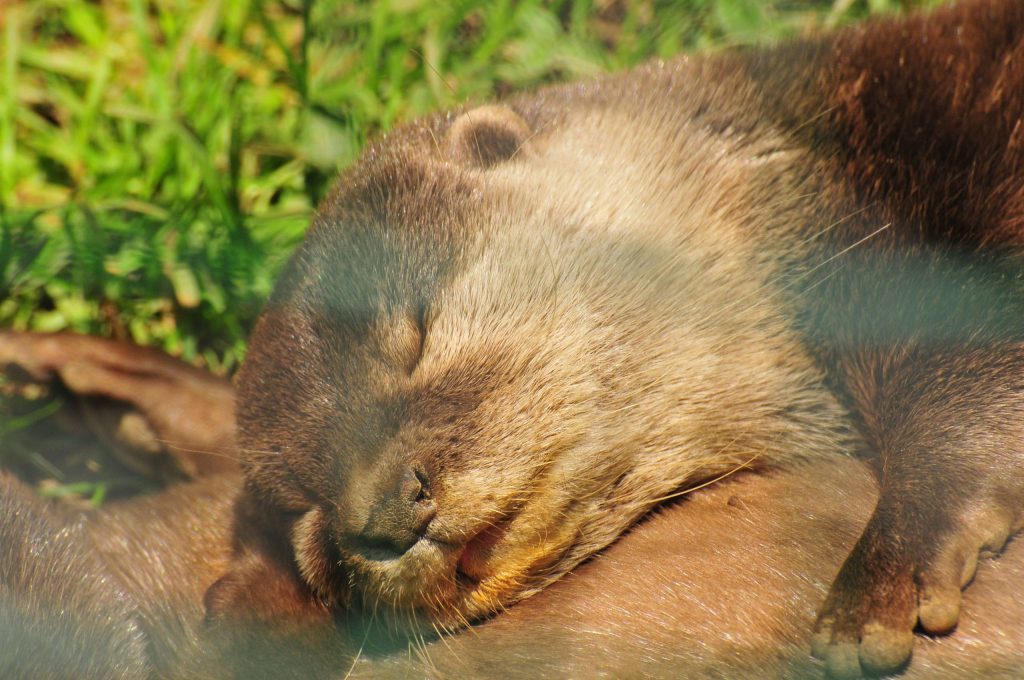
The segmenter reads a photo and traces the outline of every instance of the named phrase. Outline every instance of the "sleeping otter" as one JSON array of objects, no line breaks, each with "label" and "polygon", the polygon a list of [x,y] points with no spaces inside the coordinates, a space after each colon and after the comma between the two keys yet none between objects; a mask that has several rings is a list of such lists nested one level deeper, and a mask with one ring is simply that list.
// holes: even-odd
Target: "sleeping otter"
[{"label": "sleeping otter", "polygon": [[909,658],[915,625],[935,634],[954,628],[979,552],[998,550],[1022,522],[1024,471],[1021,438],[1024,344],[1024,4],[1006,0],[965,2],[927,15],[876,24],[782,47],[658,63],[597,81],[542,90],[495,105],[440,115],[400,129],[371,147],[324,203],[258,324],[239,381],[239,435],[249,518],[266,529],[255,546],[240,540],[235,566],[206,597],[215,618],[245,603],[268,574],[266,547],[290,555],[299,585],[333,608],[364,607],[446,630],[482,618],[545,587],[612,542],[655,506],[693,486],[744,467],[792,469],[828,457],[860,453],[874,462],[882,489],[874,514],[834,582],[818,619],[815,649],[837,677],[894,670]]},{"label": "sleeping otter", "polygon": [[[870,513],[877,493],[865,465],[850,458],[834,457],[793,469],[734,476],[659,511],[569,577],[472,631],[434,641],[374,640],[356,611],[333,612],[293,578],[287,546],[262,545],[264,578],[243,605],[204,622],[203,590],[215,598],[224,585],[209,587],[221,575],[237,540],[252,546],[274,536],[274,529],[245,516],[246,504],[231,508],[241,480],[233,475],[198,480],[151,497],[111,504],[90,513],[73,513],[33,497],[10,475],[0,476],[0,677],[300,678],[409,677],[569,677],[585,664],[588,671],[621,678],[639,670],[651,677],[703,676],[805,678],[815,667],[807,653],[814,609]],[[122,392],[121,406],[151,427],[159,439],[194,452],[205,439],[228,440],[234,435],[234,422],[208,420],[199,434],[194,423],[232,403],[230,389],[210,389],[216,381],[168,358],[95,338],[0,334],[0,366],[12,363],[35,380],[64,376],[63,383],[90,407],[106,405],[111,369],[135,386]],[[1024,545],[1013,544],[999,561],[979,567],[979,584],[966,594],[967,614],[955,635],[925,642],[906,678],[1018,677],[1024,662],[1024,600],[1006,596],[1024,576]],[[161,394],[181,419],[150,409]],[[230,532],[231,524],[257,533]]]},{"label": "sleeping otter", "polygon": [[[202,595],[230,555],[231,501],[241,482],[231,474],[180,485],[160,495],[119,503],[77,518],[26,493],[11,475],[0,476],[0,676],[14,678],[200,677],[205,678],[380,678],[435,677],[494,678],[572,677],[583,667],[594,673],[623,678],[642,668],[647,677],[699,676],[805,678],[816,668],[806,652],[814,610],[841,560],[869,516],[876,494],[870,474],[859,461],[838,458],[795,469],[760,475],[742,474],[697,492],[647,519],[620,541],[560,582],[473,630],[431,642],[412,642],[386,650],[371,645],[357,618],[345,612],[336,618],[322,604],[309,600],[284,577],[263,581],[257,595],[272,599],[272,611],[250,611],[227,628],[203,621]],[[967,613],[956,635],[925,641],[906,678],[1018,677],[1024,662],[1024,600],[1006,596],[1024,576],[1024,545],[1015,542],[998,561],[978,567],[980,583],[966,594]]]}]

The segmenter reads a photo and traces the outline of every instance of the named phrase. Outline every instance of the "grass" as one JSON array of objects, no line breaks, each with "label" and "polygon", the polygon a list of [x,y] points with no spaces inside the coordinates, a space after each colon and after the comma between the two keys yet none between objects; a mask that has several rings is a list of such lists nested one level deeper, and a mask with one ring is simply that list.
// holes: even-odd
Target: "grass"
[{"label": "grass", "polygon": [[222,372],[231,372],[243,356],[247,333],[284,260],[300,239],[312,210],[339,169],[354,161],[367,139],[406,119],[467,100],[482,100],[550,81],[583,77],[657,56],[779,38],[909,6],[933,3],[886,0],[777,1],[743,0],[493,0],[404,0],[337,2],[238,0],[122,0],[102,4],[84,0],[36,0],[4,4],[0,25],[0,328],[77,331],[124,338],[160,348]]}]

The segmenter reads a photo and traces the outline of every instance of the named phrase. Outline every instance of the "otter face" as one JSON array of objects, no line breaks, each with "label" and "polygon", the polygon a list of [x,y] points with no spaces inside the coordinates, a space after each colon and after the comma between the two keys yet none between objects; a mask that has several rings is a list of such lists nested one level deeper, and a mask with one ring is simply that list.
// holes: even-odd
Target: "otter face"
[{"label": "otter face", "polygon": [[[431,280],[418,280],[389,292],[367,285],[368,299],[350,300],[340,309],[331,272],[292,299],[272,304],[253,339],[252,356],[240,381],[243,456],[249,482],[282,509],[298,516],[290,535],[302,578],[323,596],[423,612],[446,627],[491,612],[566,570],[561,561],[584,540],[579,531],[630,467],[628,449],[610,457],[598,451],[601,425],[594,420],[604,410],[602,376],[585,361],[566,361],[566,356],[596,353],[606,334],[568,309],[550,310],[551,272],[530,272],[538,252],[517,259],[505,248],[502,274],[491,271],[494,298],[472,294],[489,265],[445,261]],[[318,253],[303,257],[330,257],[313,265],[315,271],[341,272],[345,282],[378,276],[374,256],[346,260]],[[432,291],[429,301],[417,297],[420,291]]]},{"label": "otter face", "polygon": [[[509,109],[486,107],[454,120],[444,140],[451,162],[423,158],[408,148],[396,156],[373,156],[342,185],[323,209],[254,334],[248,361],[239,381],[242,453],[249,485],[279,509],[296,515],[290,538],[303,579],[322,596],[425,612],[431,620],[450,626],[490,612],[542,583],[577,541],[583,506],[599,504],[609,482],[627,469],[623,461],[586,462],[571,453],[594,445],[591,421],[601,389],[583,362],[566,362],[566,353],[587,352],[587,323],[551,306],[556,274],[538,239],[515,243],[491,233],[508,227],[491,214],[503,214],[505,197],[487,192],[481,178],[490,166],[519,152],[529,128]],[[550,338],[570,328],[561,347]]]},{"label": "otter face", "polygon": [[[728,240],[736,222],[747,217],[713,195],[747,181],[712,163],[674,165],[665,185],[700,182],[686,203],[643,178],[664,170],[645,144],[627,161],[619,149],[603,160],[567,131],[534,140],[525,121],[509,109],[488,107],[465,113],[450,124],[427,123],[387,140],[346,176],[324,206],[256,328],[239,382],[240,449],[249,490],[273,512],[292,516],[288,541],[302,579],[323,599],[423,614],[433,624],[450,627],[484,616],[539,589],[615,539],[650,508],[688,484],[759,458],[834,450],[841,418],[814,370],[772,304],[736,305],[735,301],[763,292],[764,282],[746,248]],[[710,235],[689,227],[710,222],[720,226]],[[605,135],[600,117],[586,140]],[[750,349],[738,357],[727,349],[736,344]],[[697,132],[685,143],[701,145]]]}]

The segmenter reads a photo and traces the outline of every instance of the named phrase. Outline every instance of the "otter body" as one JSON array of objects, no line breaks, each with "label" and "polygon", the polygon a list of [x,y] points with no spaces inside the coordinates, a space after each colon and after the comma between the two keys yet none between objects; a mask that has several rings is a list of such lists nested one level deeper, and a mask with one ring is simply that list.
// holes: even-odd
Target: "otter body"
[{"label": "otter body", "polygon": [[[348,677],[508,678],[571,677],[725,678],[806,680],[821,675],[820,664],[807,654],[815,614],[845,554],[852,548],[870,515],[877,496],[871,473],[862,464],[848,459],[814,463],[802,469],[779,473],[739,475],[693,494],[687,501],[658,511],[601,554],[550,587],[468,632],[428,643],[418,654],[361,655]],[[910,668],[897,677],[908,679],[966,680],[980,678],[1020,679],[1024,658],[1020,636],[1024,607],[1012,594],[1024,577],[1024,545],[1015,540],[999,558],[979,565],[977,582],[964,593],[965,613],[954,635],[919,639]]]},{"label": "otter body", "polygon": [[[656,513],[603,553],[561,581],[488,622],[442,640],[374,643],[356,615],[325,616],[279,578],[262,583],[270,608],[223,628],[204,618],[201,596],[231,554],[232,500],[242,480],[228,475],[191,483],[150,498],[130,501],[91,515],[76,516],[42,503],[10,476],[0,476],[0,528],[4,560],[0,578],[0,673],[6,678],[300,678],[307,679],[445,677],[494,678],[572,677],[583,668],[594,674],[621,678],[642,669],[646,677],[703,676],[805,678],[816,669],[807,652],[814,612],[840,562],[869,518],[877,493],[869,471],[860,462],[839,459],[782,472],[738,475]],[[927,640],[917,650],[906,678],[1018,678],[1024,665],[1024,602],[1009,596],[1024,575],[1024,546],[1014,543],[1000,559],[979,567],[979,583],[966,593],[967,613],[955,635]]]},{"label": "otter body", "polygon": [[177,487],[158,496],[117,503],[93,513],[70,512],[66,507],[44,503],[12,476],[0,472],[0,636],[0,676],[7,678],[150,678],[211,677],[200,669],[210,645],[204,626],[203,594],[226,569],[230,555],[233,500],[241,484],[237,476],[218,476]]},{"label": "otter body", "polygon": [[[270,542],[291,555],[299,584],[317,601],[387,611],[447,629],[478,619],[541,589],[611,542],[654,507],[687,488],[743,467],[789,467],[834,455],[866,454],[880,473],[881,495],[875,512],[834,583],[818,619],[815,649],[836,676],[894,670],[910,655],[913,628],[945,633],[958,621],[961,588],[972,576],[979,552],[997,550],[1022,523],[1024,471],[1021,430],[1024,341],[1024,4],[965,2],[924,16],[866,26],[817,41],[653,65],[598,81],[543,90],[508,102],[434,117],[393,133],[370,148],[324,203],[256,329],[239,381],[240,450],[252,515],[280,528]],[[231,610],[264,575],[260,546],[240,547],[237,567],[209,601],[215,611]]]}]

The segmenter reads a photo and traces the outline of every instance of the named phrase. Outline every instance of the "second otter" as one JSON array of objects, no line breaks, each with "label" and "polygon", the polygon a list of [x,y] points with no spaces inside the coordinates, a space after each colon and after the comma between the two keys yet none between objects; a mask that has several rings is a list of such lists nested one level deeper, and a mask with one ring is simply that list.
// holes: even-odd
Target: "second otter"
[{"label": "second otter", "polygon": [[[1024,390],[1024,278],[1020,251],[1024,209],[1024,71],[1013,57],[1024,45],[1024,5],[1006,1],[965,3],[921,17],[844,32],[831,38],[774,49],[657,64],[597,82],[558,88],[412,125],[378,143],[342,178],[288,269],[256,330],[240,382],[239,428],[249,503],[293,561],[296,579],[315,597],[331,602],[381,606],[449,628],[488,614],[539,589],[615,539],[653,507],[690,486],[741,467],[797,465],[803,459],[858,452],[877,460],[883,490],[875,514],[833,585],[820,617],[817,649],[838,676],[895,669],[910,655],[913,628],[944,633],[958,621],[961,586],[970,578],[979,552],[999,548],[1022,523],[1024,460],[1018,447]],[[233,573],[208,598],[214,610],[240,599],[264,574],[260,547],[241,544]]]}]

